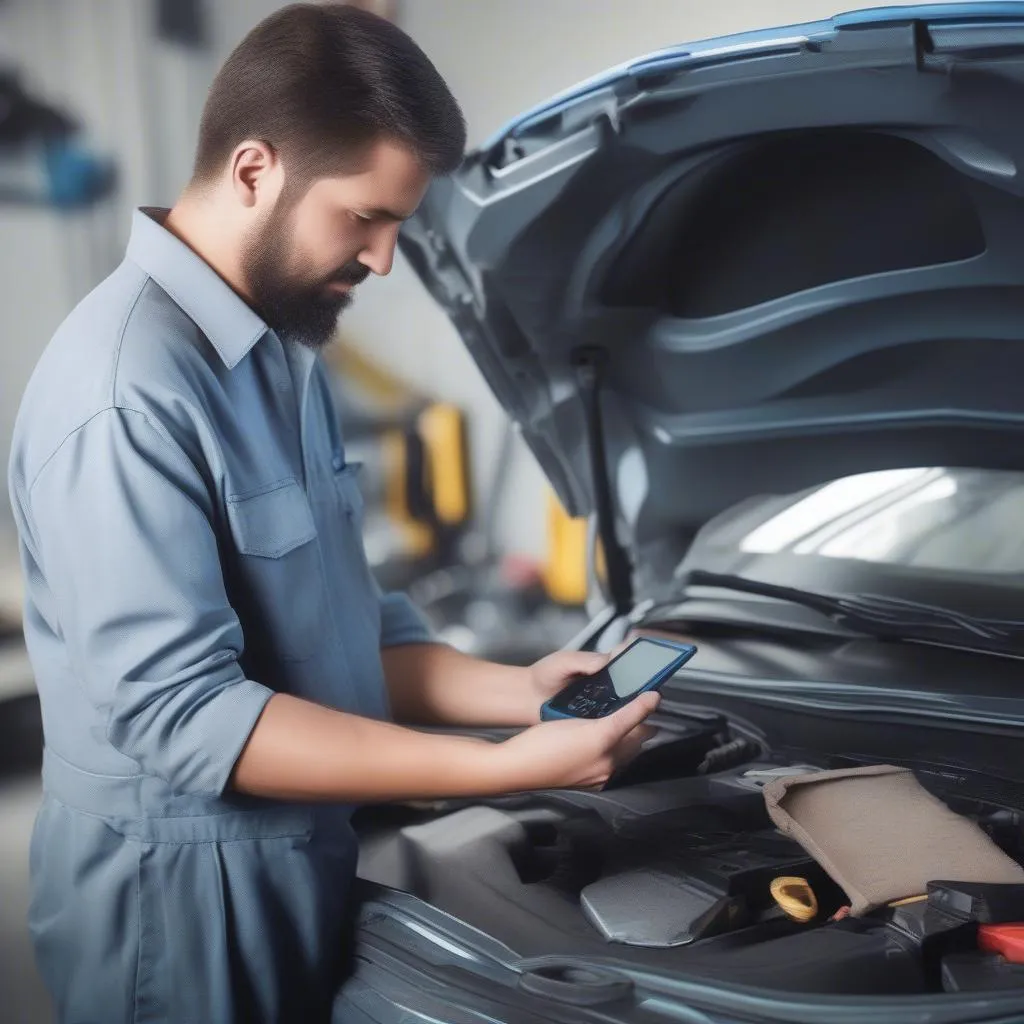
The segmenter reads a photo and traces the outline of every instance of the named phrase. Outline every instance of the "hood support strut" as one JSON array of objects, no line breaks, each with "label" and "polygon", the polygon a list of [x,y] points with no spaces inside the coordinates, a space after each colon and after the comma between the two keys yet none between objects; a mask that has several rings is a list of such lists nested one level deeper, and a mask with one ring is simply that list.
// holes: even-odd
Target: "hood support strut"
[{"label": "hood support strut", "polygon": [[604,554],[609,595],[616,615],[627,615],[634,609],[632,569],[627,552],[618,539],[615,509],[608,470],[600,401],[600,394],[607,357],[605,350],[595,347],[578,348],[573,354],[573,361],[584,405],[591,474],[598,535]]}]

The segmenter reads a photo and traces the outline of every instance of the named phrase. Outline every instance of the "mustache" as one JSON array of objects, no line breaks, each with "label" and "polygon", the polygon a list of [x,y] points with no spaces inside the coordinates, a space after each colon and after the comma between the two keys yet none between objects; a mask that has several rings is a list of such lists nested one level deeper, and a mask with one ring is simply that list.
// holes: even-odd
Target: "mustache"
[{"label": "mustache", "polygon": [[370,268],[357,261],[352,261],[338,270],[327,279],[325,284],[340,283],[353,286],[362,283],[370,275]]}]

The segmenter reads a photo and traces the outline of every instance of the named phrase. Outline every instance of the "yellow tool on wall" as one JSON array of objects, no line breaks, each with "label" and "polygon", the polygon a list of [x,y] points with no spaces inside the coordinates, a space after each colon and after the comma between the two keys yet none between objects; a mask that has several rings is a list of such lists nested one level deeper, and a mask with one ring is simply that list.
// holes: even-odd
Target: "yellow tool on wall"
[{"label": "yellow tool on wall", "polygon": [[[547,509],[547,546],[546,557],[541,576],[546,593],[555,602],[566,605],[583,605],[587,598],[590,581],[589,574],[588,544],[591,533],[587,517],[570,517],[554,493],[549,491]],[[603,551],[599,538],[594,537],[593,576],[599,581],[604,581],[606,572]]]},{"label": "yellow tool on wall", "polygon": [[465,417],[456,406],[444,402],[427,405],[408,425],[389,429],[384,435],[385,481],[385,504],[389,517],[404,532],[410,556],[419,557],[441,553],[455,535],[467,524],[471,510]]},{"label": "yellow tool on wall", "polygon": [[432,401],[350,341],[342,337],[328,352],[328,360],[347,389],[354,389],[353,400],[358,406],[370,408],[369,418],[363,410],[363,421],[370,420],[372,443],[378,445],[383,468],[381,501],[389,520],[399,532],[405,557],[416,560],[448,556],[456,536],[468,525],[471,509],[470,484],[465,417],[459,408],[449,403]]},{"label": "yellow tool on wall", "polygon": [[585,518],[575,518],[568,516],[554,492],[549,492],[547,500],[547,555],[541,576],[544,587],[551,599],[561,604],[572,605],[582,605],[587,595],[587,522]]},{"label": "yellow tool on wall", "polygon": [[432,553],[435,546],[434,532],[429,524],[414,516],[410,507],[410,485],[409,450],[411,444],[408,431],[403,428],[393,428],[386,431],[382,439],[382,455],[384,462],[384,504],[389,519],[401,533],[404,549],[411,558],[421,559]]},{"label": "yellow tool on wall", "polygon": [[439,523],[446,527],[459,527],[467,521],[470,512],[469,473],[467,462],[467,442],[464,416],[456,406],[445,403],[436,403],[427,407],[419,416],[417,422],[418,432],[424,446],[434,515]]}]

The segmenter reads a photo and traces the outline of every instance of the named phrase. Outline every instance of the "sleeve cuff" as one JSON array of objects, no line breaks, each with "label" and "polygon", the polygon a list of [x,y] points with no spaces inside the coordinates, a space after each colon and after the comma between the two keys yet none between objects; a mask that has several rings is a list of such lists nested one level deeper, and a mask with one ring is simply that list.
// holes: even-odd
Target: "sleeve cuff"
[{"label": "sleeve cuff", "polygon": [[214,747],[217,752],[211,756],[207,767],[210,789],[219,796],[227,789],[232,772],[257,722],[274,691],[264,685],[249,679],[243,678],[221,694],[221,700],[212,702],[210,707],[211,717],[210,723],[215,735],[220,737],[220,743]]},{"label": "sleeve cuff", "polygon": [[210,681],[204,692],[184,687],[166,696],[160,708],[152,706],[149,714],[132,715],[118,717],[108,735],[117,748],[138,762],[143,771],[160,776],[179,792],[219,796],[227,789],[227,784],[258,719],[274,691],[246,677],[236,667],[237,677]]}]

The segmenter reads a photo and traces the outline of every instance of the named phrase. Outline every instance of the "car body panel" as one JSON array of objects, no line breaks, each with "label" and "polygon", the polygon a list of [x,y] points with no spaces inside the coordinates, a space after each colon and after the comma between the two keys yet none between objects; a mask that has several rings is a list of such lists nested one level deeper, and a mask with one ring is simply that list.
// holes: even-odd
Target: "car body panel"
[{"label": "car body panel", "polygon": [[448,312],[493,390],[520,429],[569,512],[588,515],[594,508],[579,371],[581,356],[597,352],[603,362],[601,403],[619,536],[631,555],[641,596],[676,565],[702,523],[752,495],[791,493],[840,477],[876,470],[939,465],[1024,470],[1024,413],[1017,383],[1024,373],[1024,143],[1018,113],[1024,89],[1024,3],[977,3],[890,9],[662,51],[609,72],[516,120],[469,157],[455,177],[437,182],[400,242],[427,287]]}]

